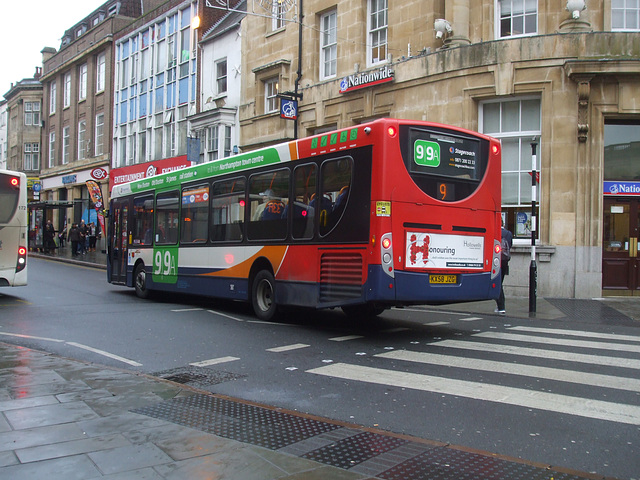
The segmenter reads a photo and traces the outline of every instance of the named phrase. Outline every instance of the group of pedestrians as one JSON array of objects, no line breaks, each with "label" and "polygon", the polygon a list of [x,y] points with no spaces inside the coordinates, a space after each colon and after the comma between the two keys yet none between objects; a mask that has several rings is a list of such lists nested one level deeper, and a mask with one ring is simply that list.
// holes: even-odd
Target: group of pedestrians
[{"label": "group of pedestrians", "polygon": [[71,244],[72,252],[72,256],[85,255],[87,251],[91,252],[96,250],[97,239],[100,233],[99,230],[94,222],[89,223],[87,226],[83,219],[80,224],[74,223],[72,224],[68,234],[67,239]]}]

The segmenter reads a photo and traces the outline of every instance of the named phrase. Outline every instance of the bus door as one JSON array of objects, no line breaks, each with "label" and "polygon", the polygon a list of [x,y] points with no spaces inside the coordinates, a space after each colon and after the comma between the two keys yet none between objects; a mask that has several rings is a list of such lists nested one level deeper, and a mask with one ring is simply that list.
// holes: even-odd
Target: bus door
[{"label": "bus door", "polygon": [[622,294],[640,295],[640,246],[638,241],[640,234],[640,200],[633,198],[604,198],[604,224],[603,247],[602,286],[603,290],[617,290],[616,294]]},{"label": "bus door", "polygon": [[113,201],[110,214],[111,222],[111,232],[109,248],[111,264],[111,281],[115,283],[126,283],[128,248],[128,224],[129,204],[129,200]]}]

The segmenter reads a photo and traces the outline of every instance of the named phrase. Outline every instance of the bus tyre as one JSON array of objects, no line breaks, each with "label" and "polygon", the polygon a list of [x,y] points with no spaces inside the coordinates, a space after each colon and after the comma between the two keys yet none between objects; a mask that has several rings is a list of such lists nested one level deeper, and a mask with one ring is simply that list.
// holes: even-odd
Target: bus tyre
[{"label": "bus tyre", "polygon": [[146,276],[146,271],[143,264],[141,263],[136,266],[134,273],[134,282],[135,290],[136,294],[139,298],[144,299],[148,298],[150,292],[147,287]]},{"label": "bus tyre", "polygon": [[255,314],[260,320],[269,321],[273,319],[277,311],[277,306],[275,300],[275,279],[272,273],[266,270],[261,270],[255,277],[253,283],[251,292],[252,298],[252,306]]}]

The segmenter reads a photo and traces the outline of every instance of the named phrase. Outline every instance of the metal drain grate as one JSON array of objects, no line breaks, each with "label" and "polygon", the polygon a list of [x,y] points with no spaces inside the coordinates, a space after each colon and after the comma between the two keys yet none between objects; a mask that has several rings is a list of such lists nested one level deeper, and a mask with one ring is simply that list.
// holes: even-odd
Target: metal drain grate
[{"label": "metal drain grate", "polygon": [[194,395],[134,410],[134,412],[184,425],[223,437],[276,450],[320,434],[340,428],[336,425],[283,413],[260,407],[254,406],[206,395]]},{"label": "metal drain grate", "polygon": [[367,432],[363,432],[335,443],[308,453],[302,457],[345,469],[348,469],[363,462],[364,461],[382,454],[407,443],[407,441],[395,438]]},{"label": "metal drain grate", "polygon": [[332,437],[337,439],[324,447],[299,451],[298,456],[330,465],[387,480],[550,480],[586,480],[583,477],[542,468],[449,447],[435,447],[378,433],[366,432],[351,434],[352,429],[346,429],[349,436],[340,435],[341,426],[288,413],[204,394],[197,394],[187,397],[182,397],[137,409],[132,412],[168,421],[226,438],[274,450],[278,450],[293,445],[289,453],[304,445],[307,439],[312,444],[316,440],[326,441]]},{"label": "metal drain grate", "polygon": [[462,479],[477,480],[548,480],[552,478],[556,480],[584,480],[584,478],[539,468],[533,466],[499,459],[486,455],[481,455],[445,447],[443,448],[435,448],[399,464],[378,475],[378,477],[387,480],[458,480]]},{"label": "metal drain grate", "polygon": [[181,367],[174,369],[153,373],[152,375],[167,380],[182,384],[200,388],[246,377],[244,375],[240,375],[228,372],[213,370],[208,368],[188,366],[190,367]]},{"label": "metal drain grate", "polygon": [[555,299],[551,298],[546,300],[566,315],[571,318],[581,319],[583,321],[591,321],[599,323],[618,325],[633,325],[634,321],[626,315],[611,307],[599,301],[591,300],[567,299]]}]

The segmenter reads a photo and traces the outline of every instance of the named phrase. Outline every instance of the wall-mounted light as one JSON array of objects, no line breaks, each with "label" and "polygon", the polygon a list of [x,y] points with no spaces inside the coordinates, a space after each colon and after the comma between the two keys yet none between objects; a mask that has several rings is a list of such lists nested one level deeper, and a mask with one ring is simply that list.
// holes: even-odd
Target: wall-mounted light
[{"label": "wall-mounted light", "polygon": [[436,19],[434,23],[434,29],[436,32],[436,38],[442,38],[447,34],[452,32],[452,28],[450,23],[445,19]]},{"label": "wall-mounted light", "polygon": [[585,0],[568,0],[566,5],[566,9],[572,13],[572,18],[577,20],[580,16],[580,12],[586,9],[586,4]]},{"label": "wall-mounted light", "polygon": [[199,28],[200,26],[200,17],[198,16],[194,16],[191,22],[191,28],[194,29],[194,30]]}]

